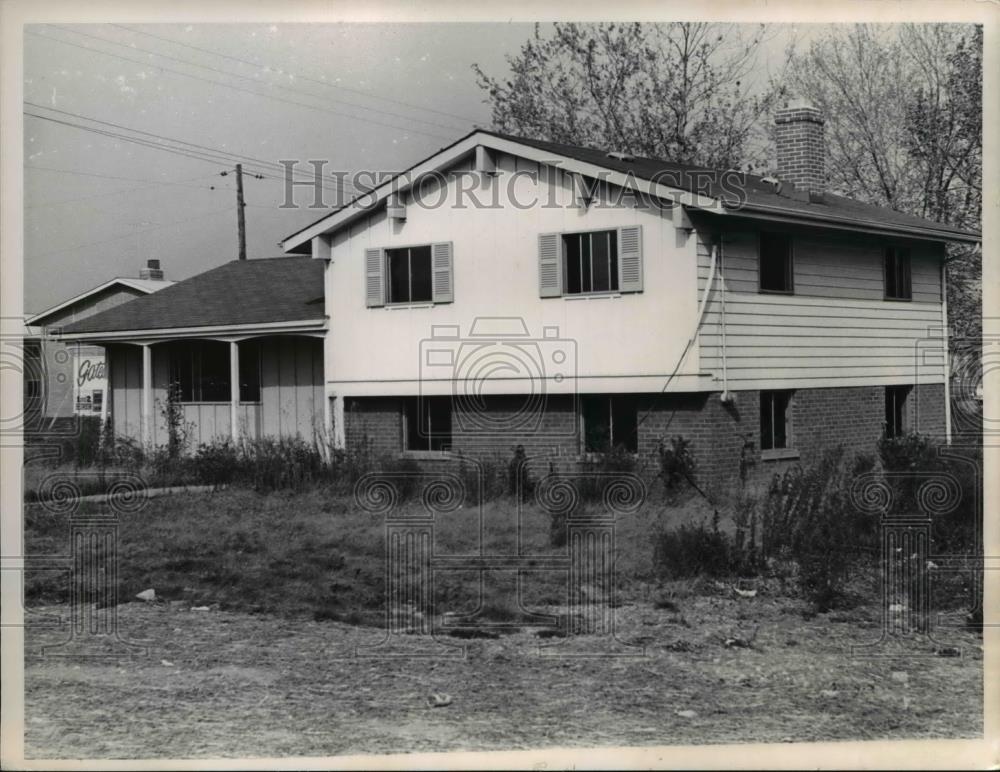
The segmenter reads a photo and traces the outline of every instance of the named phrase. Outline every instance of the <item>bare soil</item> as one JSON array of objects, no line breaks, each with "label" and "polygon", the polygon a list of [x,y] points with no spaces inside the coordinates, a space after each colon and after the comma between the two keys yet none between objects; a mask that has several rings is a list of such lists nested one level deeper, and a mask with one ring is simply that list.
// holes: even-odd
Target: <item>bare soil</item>
[{"label": "bare soil", "polygon": [[[40,624],[47,618],[68,613],[63,606],[32,609],[26,634],[26,753],[29,758],[105,758],[281,756],[586,746],[965,737],[982,735],[982,639],[973,632],[939,625],[933,641],[919,637],[870,648],[865,655],[852,654],[853,647],[880,639],[880,612],[872,607],[814,616],[800,602],[761,594],[749,599],[720,590],[719,594],[686,597],[673,609],[640,602],[616,609],[617,636],[628,656],[540,656],[539,646],[555,645],[567,654],[606,649],[604,640],[591,636],[541,638],[535,628],[491,638],[438,638],[437,657],[383,656],[355,656],[355,647],[379,643],[383,631],[335,622],[218,610],[192,611],[188,603],[128,603],[117,608],[121,635],[148,650],[114,660],[38,654],[41,647],[65,640],[67,632]],[[411,654],[428,647],[424,636],[402,635],[395,652]],[[432,708],[429,697],[445,692],[449,705]]]}]

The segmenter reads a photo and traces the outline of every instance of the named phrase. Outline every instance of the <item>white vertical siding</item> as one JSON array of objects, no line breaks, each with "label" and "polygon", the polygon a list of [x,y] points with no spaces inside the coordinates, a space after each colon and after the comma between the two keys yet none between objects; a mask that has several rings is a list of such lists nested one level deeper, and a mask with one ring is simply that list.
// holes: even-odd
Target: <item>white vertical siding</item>
[{"label": "white vertical siding", "polygon": [[[911,243],[913,301],[891,301],[883,299],[882,244],[876,238],[793,235],[794,295],[758,293],[757,234],[751,231],[726,232],[723,240],[726,334],[726,367],[729,389],[784,388],[909,383],[942,383],[944,376],[943,359],[939,352],[941,331],[940,245]],[[722,296],[716,283],[699,336],[701,366],[722,381]],[[710,265],[709,235],[702,231],[698,244],[699,295],[704,289]]]}]

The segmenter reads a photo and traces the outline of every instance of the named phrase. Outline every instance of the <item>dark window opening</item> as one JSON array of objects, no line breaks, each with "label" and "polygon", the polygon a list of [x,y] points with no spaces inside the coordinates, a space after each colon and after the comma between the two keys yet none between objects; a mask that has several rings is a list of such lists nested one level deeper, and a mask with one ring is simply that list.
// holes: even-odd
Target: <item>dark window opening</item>
[{"label": "dark window opening", "polygon": [[759,266],[759,285],[761,291],[770,292],[793,293],[793,266],[791,238],[785,234],[763,233],[760,236]]},{"label": "dark window opening", "polygon": [[407,398],[404,402],[405,449],[409,451],[449,451],[452,443],[452,401],[450,397],[444,396],[436,397]]},{"label": "dark window opening", "polygon": [[902,437],[906,432],[906,410],[907,400],[911,390],[911,386],[887,386],[885,390],[885,435],[889,438]]},{"label": "dark window opening", "polygon": [[618,450],[634,453],[638,452],[638,414],[637,399],[631,395],[602,395],[598,396],[582,396],[581,401],[585,446],[586,452],[603,453]]},{"label": "dark window opening", "polygon": [[213,341],[186,341],[170,344],[169,353],[169,374],[170,382],[177,391],[177,396],[180,402],[229,402],[231,398],[229,343]]},{"label": "dark window opening", "polygon": [[897,300],[912,300],[911,268],[910,253],[908,249],[902,249],[894,247],[886,247],[884,254],[884,272],[885,298]]},{"label": "dark window opening", "polygon": [[791,391],[761,391],[760,399],[761,451],[780,449],[789,448],[788,411],[791,395]]},{"label": "dark window opening", "polygon": [[244,402],[261,402],[261,350],[259,342],[255,341],[239,343],[239,401]]},{"label": "dark window opening", "polygon": [[386,250],[387,300],[389,304],[402,303],[432,302],[431,246],[421,246]]},{"label": "dark window opening", "polygon": [[562,235],[565,271],[564,272],[565,294],[579,294],[617,291],[619,287],[618,275],[617,230]]}]

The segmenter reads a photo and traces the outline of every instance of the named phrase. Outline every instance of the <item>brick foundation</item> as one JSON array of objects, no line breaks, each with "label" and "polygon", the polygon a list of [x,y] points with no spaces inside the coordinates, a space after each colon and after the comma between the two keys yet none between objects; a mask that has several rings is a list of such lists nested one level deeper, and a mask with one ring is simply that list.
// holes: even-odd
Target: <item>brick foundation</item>
[{"label": "brick foundation", "polygon": [[[848,453],[873,453],[882,434],[885,415],[885,388],[878,386],[794,390],[790,405],[788,437],[797,457],[775,461],[762,459],[760,448],[760,393],[756,391],[734,391],[735,401],[724,405],[718,393],[660,394],[639,396],[638,456],[644,475],[653,478],[658,472],[657,451],[659,444],[679,435],[688,441],[695,460],[697,482],[714,489],[736,483],[744,452],[756,475],[769,475],[793,463],[812,464],[829,448],[843,446]],[[521,445],[538,473],[552,465],[562,469],[578,467],[583,456],[576,400],[568,396],[555,396],[525,412],[525,398],[512,396],[486,397],[478,414],[460,400],[454,403],[452,425],[452,452],[467,457],[510,459],[516,446]],[[403,452],[403,424],[402,401],[397,397],[347,399],[345,406],[345,438],[348,449],[361,445],[378,454],[394,455]],[[914,386],[906,405],[906,424],[909,429],[944,438],[944,399],[943,384]]]}]

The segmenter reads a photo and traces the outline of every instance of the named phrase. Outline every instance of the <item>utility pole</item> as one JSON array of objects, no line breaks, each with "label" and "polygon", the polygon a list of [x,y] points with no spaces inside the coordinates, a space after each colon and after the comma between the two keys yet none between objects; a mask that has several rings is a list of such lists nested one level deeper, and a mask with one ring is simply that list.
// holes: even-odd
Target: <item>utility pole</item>
[{"label": "utility pole", "polygon": [[245,206],[244,200],[242,164],[237,163],[235,169],[236,173],[237,195],[237,210],[238,222],[239,260],[247,260],[246,247]]}]

